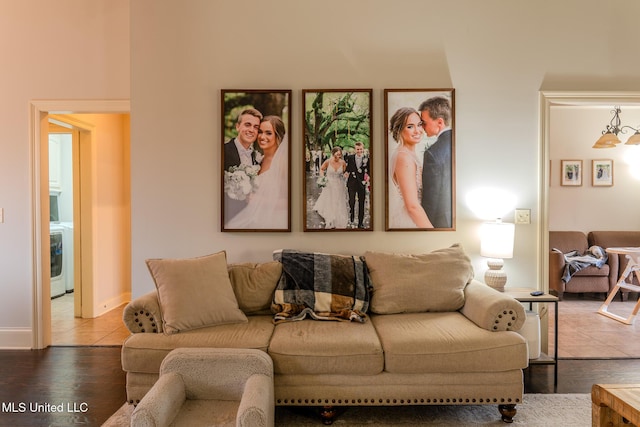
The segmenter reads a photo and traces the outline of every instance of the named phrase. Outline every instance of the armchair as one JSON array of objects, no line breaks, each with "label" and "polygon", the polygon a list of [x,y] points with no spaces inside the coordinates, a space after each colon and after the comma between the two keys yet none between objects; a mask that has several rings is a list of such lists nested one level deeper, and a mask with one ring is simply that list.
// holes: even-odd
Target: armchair
[{"label": "armchair", "polygon": [[[569,282],[565,283],[562,279],[565,266],[565,260],[563,254],[575,250],[582,254],[588,250],[589,246],[586,234],[580,231],[549,231],[549,289],[551,293],[556,295],[561,301],[565,292],[574,293],[585,293],[589,292],[598,293],[608,293],[610,289],[609,276],[610,268],[607,263],[601,268],[590,266],[576,273]],[[552,250],[557,248],[560,252]]]},{"label": "armchair", "polygon": [[160,378],[140,402],[132,413],[131,426],[206,425],[228,425],[234,422],[236,426],[251,427],[274,426],[274,409],[273,366],[271,358],[263,351],[252,349],[179,348],[170,352],[160,366]]}]

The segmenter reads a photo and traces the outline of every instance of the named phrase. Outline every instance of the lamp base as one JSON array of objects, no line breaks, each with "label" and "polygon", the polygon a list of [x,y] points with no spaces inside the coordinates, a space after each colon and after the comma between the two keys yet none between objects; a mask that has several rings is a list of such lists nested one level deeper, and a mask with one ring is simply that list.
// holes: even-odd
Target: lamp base
[{"label": "lamp base", "polygon": [[502,259],[490,259],[486,262],[489,268],[485,273],[484,278],[486,284],[491,287],[503,293],[507,280],[507,276],[506,272],[502,268],[504,263]]}]

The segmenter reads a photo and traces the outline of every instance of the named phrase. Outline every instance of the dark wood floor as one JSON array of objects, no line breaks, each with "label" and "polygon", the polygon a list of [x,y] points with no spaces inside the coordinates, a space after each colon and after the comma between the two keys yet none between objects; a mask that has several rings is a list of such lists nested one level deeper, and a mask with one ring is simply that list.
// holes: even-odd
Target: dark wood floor
[{"label": "dark wood floor", "polygon": [[[43,350],[0,350],[0,426],[99,426],[125,402],[125,375],[121,369],[120,356],[120,347],[50,347]],[[589,393],[593,383],[640,383],[640,359],[564,359],[559,361],[557,393]],[[553,393],[553,368],[549,366],[533,366],[525,371],[525,393]],[[62,404],[62,412],[53,412],[53,408],[58,409]]]},{"label": "dark wood floor", "polygon": [[126,401],[125,375],[121,368],[120,357],[121,347],[50,347],[43,350],[0,350],[0,426],[99,426]]}]

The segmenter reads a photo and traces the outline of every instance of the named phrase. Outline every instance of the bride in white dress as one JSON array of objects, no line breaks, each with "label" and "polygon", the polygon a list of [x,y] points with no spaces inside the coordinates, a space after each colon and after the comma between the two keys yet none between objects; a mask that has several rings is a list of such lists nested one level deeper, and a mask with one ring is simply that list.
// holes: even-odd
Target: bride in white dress
[{"label": "bride in white dress", "polygon": [[342,158],[342,150],[339,146],[332,149],[332,156],[323,163],[320,169],[320,175],[327,178],[326,184],[316,202],[313,209],[324,218],[325,224],[325,228],[330,229],[332,228],[343,229],[347,228],[349,211],[347,190],[345,177],[346,163]]},{"label": "bride in white dress", "polygon": [[398,143],[390,156],[389,169],[392,183],[389,187],[389,228],[434,228],[420,202],[420,193],[422,189],[421,174],[421,167],[414,148],[421,140],[423,133],[422,123],[419,113],[414,108],[402,107],[396,111],[390,120],[390,131],[394,140]]},{"label": "bride in white dress", "polygon": [[264,154],[260,166],[260,170],[257,177],[257,189],[249,197],[248,204],[225,225],[229,229],[264,229],[285,230],[289,229],[288,190],[288,171],[289,153],[288,142],[285,136],[286,130],[283,122],[278,116],[266,116],[261,120],[258,136],[256,141]]}]

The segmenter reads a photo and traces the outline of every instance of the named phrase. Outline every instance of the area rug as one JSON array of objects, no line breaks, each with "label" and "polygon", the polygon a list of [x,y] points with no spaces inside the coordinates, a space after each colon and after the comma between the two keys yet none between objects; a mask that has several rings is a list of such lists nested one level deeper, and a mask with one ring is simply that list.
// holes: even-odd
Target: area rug
[{"label": "area rug", "polygon": [[[350,407],[341,412],[332,425],[355,427],[434,426],[507,426],[501,419],[496,405],[470,405],[468,406],[412,406],[390,407]],[[517,414],[512,425],[516,426],[539,427],[561,426],[566,427],[591,427],[591,402],[589,394],[526,394],[522,404],[517,405]],[[314,411],[301,408],[277,407],[275,425],[290,427],[322,425]],[[125,404],[103,424],[103,427],[115,427],[128,426],[132,405]]]}]

